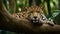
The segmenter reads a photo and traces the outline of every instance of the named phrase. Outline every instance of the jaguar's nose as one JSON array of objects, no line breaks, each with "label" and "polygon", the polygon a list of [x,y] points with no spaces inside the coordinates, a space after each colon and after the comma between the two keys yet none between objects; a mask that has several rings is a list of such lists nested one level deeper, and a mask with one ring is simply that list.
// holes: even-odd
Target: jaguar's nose
[{"label": "jaguar's nose", "polygon": [[36,17],[35,15],[34,19],[38,18]]}]

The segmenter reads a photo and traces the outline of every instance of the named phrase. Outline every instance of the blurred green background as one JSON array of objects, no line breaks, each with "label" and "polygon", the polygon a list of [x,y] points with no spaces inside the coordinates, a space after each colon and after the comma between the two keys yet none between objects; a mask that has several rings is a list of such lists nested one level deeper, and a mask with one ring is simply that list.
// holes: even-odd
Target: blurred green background
[{"label": "blurred green background", "polygon": [[[27,6],[32,6],[32,3],[35,2],[36,2],[36,5],[39,6],[41,4],[43,4],[45,7],[44,13],[48,19],[51,18],[54,22],[55,24],[59,24],[60,26],[60,20],[59,22],[60,18],[59,19],[60,15],[60,0],[34,0],[36,1],[30,0],[3,0],[4,3],[8,11],[12,14],[15,12],[16,13],[20,11],[19,9],[23,9],[21,10],[24,11],[24,7]],[[18,33],[8,31],[2,30],[0,30],[0,34],[16,34]]]}]

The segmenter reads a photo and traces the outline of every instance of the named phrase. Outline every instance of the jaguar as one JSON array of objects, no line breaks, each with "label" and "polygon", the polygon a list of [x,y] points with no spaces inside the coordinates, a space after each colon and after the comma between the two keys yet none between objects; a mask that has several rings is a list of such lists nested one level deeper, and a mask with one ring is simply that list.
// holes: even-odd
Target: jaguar
[{"label": "jaguar", "polygon": [[20,18],[25,19],[26,19],[30,21],[31,23],[36,24],[42,24],[46,23],[44,24],[54,25],[54,23],[46,18],[46,15],[45,17],[43,10],[44,12],[44,7],[42,6],[38,6],[34,5],[36,6],[26,7],[25,6],[26,11],[24,12],[22,12],[22,11],[18,13],[15,13],[12,15],[19,19],[22,19]]},{"label": "jaguar", "polygon": [[47,19],[43,11],[44,11],[44,6],[40,5],[42,6],[37,6],[36,5],[29,7],[24,7],[26,8],[28,13],[26,14],[28,14],[28,18],[27,19],[33,23],[36,24],[45,24],[43,23],[48,24],[53,26],[54,24],[54,22],[49,20],[50,19]]}]

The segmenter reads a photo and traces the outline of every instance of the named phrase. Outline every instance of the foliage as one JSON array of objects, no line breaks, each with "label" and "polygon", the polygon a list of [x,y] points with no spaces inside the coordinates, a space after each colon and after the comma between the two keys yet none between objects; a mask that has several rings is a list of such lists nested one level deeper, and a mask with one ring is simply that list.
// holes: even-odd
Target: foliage
[{"label": "foliage", "polygon": [[[58,4],[58,0],[50,0],[50,4],[52,15],[50,18],[53,19],[60,13],[60,10],[58,10],[58,6],[59,8]],[[16,2],[16,12],[18,12],[18,9],[19,7],[23,9],[23,6],[29,6],[29,1],[28,4],[26,0],[16,0],[15,4]],[[44,4],[45,8],[45,11],[44,12],[47,17],[48,17],[48,11],[47,2],[45,0],[41,0],[42,4]],[[15,12],[12,10],[11,9],[9,6],[9,0],[3,0],[4,3],[6,7],[9,11],[11,13]],[[0,33],[3,33],[4,34],[6,31],[2,30],[0,30]],[[13,34],[11,33],[15,34],[12,32],[7,31],[7,32],[8,34]]]}]

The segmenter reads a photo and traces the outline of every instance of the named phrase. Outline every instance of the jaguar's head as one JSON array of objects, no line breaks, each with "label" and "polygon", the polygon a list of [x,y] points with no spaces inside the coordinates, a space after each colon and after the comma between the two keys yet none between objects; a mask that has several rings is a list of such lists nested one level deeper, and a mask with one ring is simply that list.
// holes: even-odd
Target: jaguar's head
[{"label": "jaguar's head", "polygon": [[27,9],[28,13],[28,20],[29,20],[34,23],[42,23],[40,21],[41,17],[43,20],[43,15],[44,15],[43,11],[44,7],[40,6],[41,7],[37,6],[32,6],[30,7],[26,8],[28,7],[24,7]]}]

